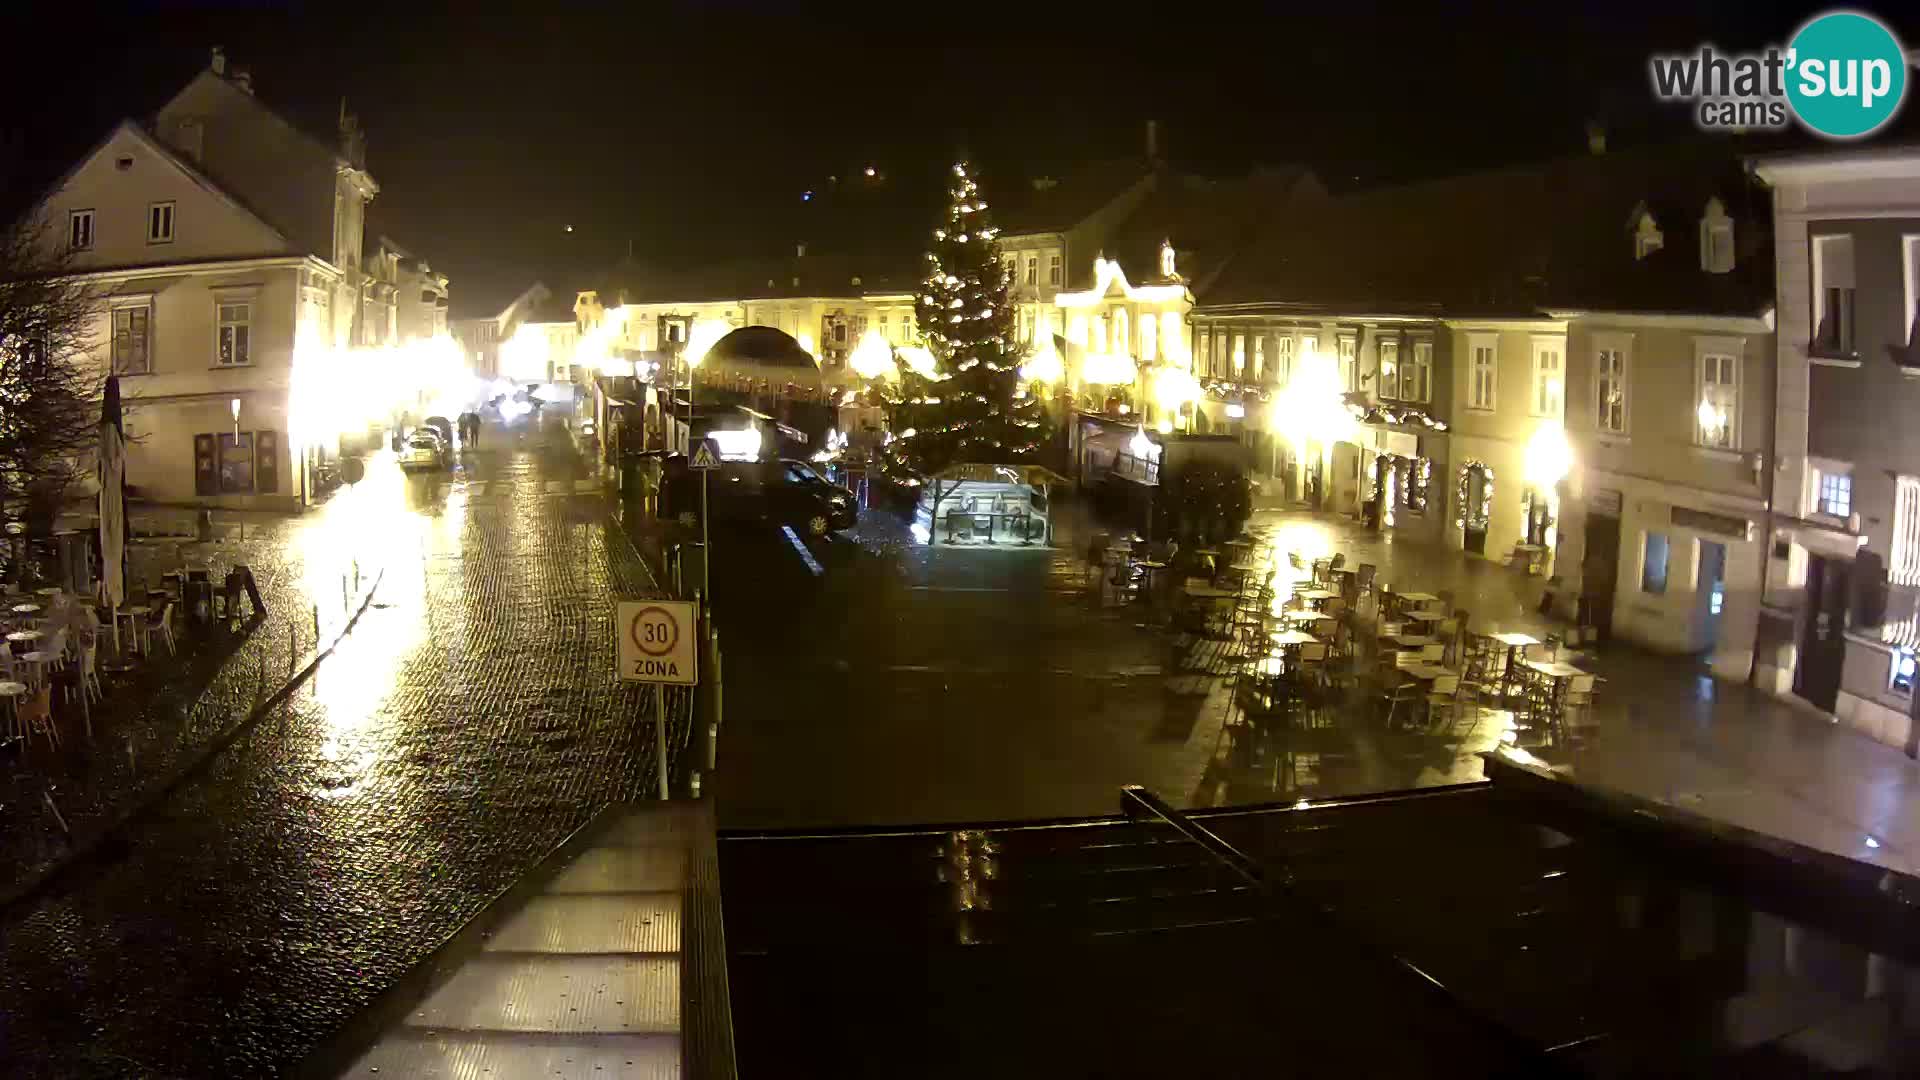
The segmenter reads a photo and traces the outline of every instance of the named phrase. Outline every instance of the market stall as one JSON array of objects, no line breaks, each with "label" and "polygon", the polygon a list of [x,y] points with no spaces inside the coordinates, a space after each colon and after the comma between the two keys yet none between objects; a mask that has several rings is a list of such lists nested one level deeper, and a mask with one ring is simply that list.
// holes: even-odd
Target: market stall
[{"label": "market stall", "polygon": [[1050,492],[1052,486],[1068,480],[1043,466],[964,463],[950,466],[923,484],[911,527],[914,537],[924,543],[1005,546],[1043,546],[1051,543]]}]

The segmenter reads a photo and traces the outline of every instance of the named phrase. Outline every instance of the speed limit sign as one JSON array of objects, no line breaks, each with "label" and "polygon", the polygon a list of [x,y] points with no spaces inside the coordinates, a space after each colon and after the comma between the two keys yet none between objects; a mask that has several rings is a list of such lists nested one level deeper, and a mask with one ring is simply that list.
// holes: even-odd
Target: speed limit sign
[{"label": "speed limit sign", "polygon": [[697,672],[694,619],[695,606],[691,601],[620,601],[616,612],[619,676],[621,680],[693,686],[697,681]]}]

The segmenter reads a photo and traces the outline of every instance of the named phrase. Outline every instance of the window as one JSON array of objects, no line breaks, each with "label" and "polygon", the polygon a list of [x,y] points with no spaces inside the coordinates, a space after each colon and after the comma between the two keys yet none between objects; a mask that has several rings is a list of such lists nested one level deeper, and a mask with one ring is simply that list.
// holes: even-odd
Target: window
[{"label": "window", "polygon": [[1643,259],[1650,254],[1661,249],[1663,245],[1664,237],[1651,214],[1642,208],[1637,216],[1634,232],[1634,255],[1636,260]]},{"label": "window", "polygon": [[219,490],[221,494],[251,493],[254,489],[253,439],[251,433],[230,434],[219,435],[219,459],[218,466]]},{"label": "window", "polygon": [[150,374],[150,306],[129,306],[111,309],[111,366],[114,373],[120,375]]},{"label": "window", "polygon": [[1197,331],[1196,361],[1194,365],[1196,375],[1205,376],[1211,374],[1211,333],[1209,329],[1202,328]]},{"label": "window", "polygon": [[1252,377],[1254,382],[1259,383],[1264,381],[1265,369],[1266,336],[1262,334],[1255,337],[1253,342]]},{"label": "window", "polygon": [[1896,584],[1908,586],[1920,585],[1920,478],[1902,475],[1896,478],[1896,497],[1894,529],[1889,567],[1889,580]]},{"label": "window", "polygon": [[1727,216],[1723,204],[1716,198],[1711,198],[1706,207],[1700,226],[1700,248],[1701,268],[1708,273],[1727,273],[1733,269],[1735,259],[1733,221]]},{"label": "window", "polygon": [[148,210],[147,242],[151,244],[170,243],[174,238],[174,222],[175,204],[171,201],[151,203]]},{"label": "window", "polygon": [[1357,337],[1353,334],[1342,334],[1337,339],[1337,354],[1338,374],[1343,392],[1350,393],[1357,390]]},{"label": "window", "polygon": [[1282,332],[1276,341],[1274,368],[1276,386],[1285,387],[1290,382],[1294,368],[1295,346],[1295,339],[1291,332]]},{"label": "window", "polygon": [[1410,362],[1403,366],[1402,379],[1402,400],[1424,403],[1430,401],[1433,344],[1429,341],[1414,341]]},{"label": "window", "polygon": [[1017,281],[1017,255],[1007,255],[1001,259],[1005,272],[1007,282],[1010,286]]},{"label": "window", "polygon": [[1854,352],[1854,313],[1855,283],[1852,236],[1843,234],[1813,237],[1813,338],[1809,346],[1814,355],[1832,357],[1851,357]]},{"label": "window", "polygon": [[1157,359],[1159,342],[1158,337],[1159,331],[1154,314],[1144,314],[1139,317],[1140,356],[1141,362],[1152,363]]},{"label": "window", "polygon": [[1738,364],[1735,356],[1707,351],[1701,355],[1699,363],[1699,399],[1696,408],[1696,439],[1699,445],[1716,448],[1730,448],[1736,446],[1738,431]]},{"label": "window", "polygon": [[1030,286],[1037,286],[1038,280],[1038,255],[1029,255],[1026,259],[1025,285]]},{"label": "window", "polygon": [[1378,361],[1379,371],[1377,385],[1378,396],[1385,398],[1397,395],[1399,384],[1398,358],[1399,342],[1394,338],[1382,338],[1378,343]]},{"label": "window", "polygon": [[1318,335],[1309,334],[1301,336],[1300,345],[1296,353],[1303,356],[1317,352],[1318,348]]},{"label": "window", "polygon": [[1899,339],[1911,349],[1920,349],[1920,236],[1906,235],[1902,242],[1903,271],[1905,286],[1905,312],[1906,324],[1900,328],[1903,336]]},{"label": "window", "polygon": [[1244,375],[1246,361],[1245,344],[1245,334],[1236,333],[1233,337],[1231,355],[1232,373],[1236,379]]},{"label": "window", "polygon": [[1625,349],[1615,348],[1599,348],[1596,358],[1596,428],[1602,432],[1620,434],[1626,431],[1626,404],[1627,382]]},{"label": "window", "polygon": [[1561,344],[1558,339],[1536,339],[1533,343],[1533,389],[1530,402],[1533,416],[1559,418],[1563,415],[1563,385]]},{"label": "window", "polygon": [[1058,253],[1048,255],[1048,284],[1056,287],[1063,284],[1063,257]]},{"label": "window", "polygon": [[1497,336],[1490,334],[1477,334],[1470,337],[1469,346],[1471,353],[1469,399],[1468,407],[1477,410],[1491,410],[1495,409],[1497,365]]},{"label": "window", "polygon": [[1851,475],[1843,472],[1820,470],[1816,474],[1818,479],[1816,509],[1818,513],[1841,519],[1848,518],[1851,512]]},{"label": "window", "polygon": [[220,302],[218,306],[217,362],[219,366],[243,366],[251,363],[250,350],[250,332],[251,304],[246,302]]},{"label": "window", "polygon": [[69,249],[76,251],[90,250],[93,246],[94,236],[94,211],[90,209],[70,211],[69,220]]},{"label": "window", "polygon": [[881,337],[891,343],[893,339],[891,336],[889,325],[889,316],[883,313],[878,316],[878,332]]},{"label": "window", "polygon": [[1662,533],[1644,533],[1644,549],[1641,588],[1642,592],[1659,595],[1666,593],[1670,547],[1668,537]]}]

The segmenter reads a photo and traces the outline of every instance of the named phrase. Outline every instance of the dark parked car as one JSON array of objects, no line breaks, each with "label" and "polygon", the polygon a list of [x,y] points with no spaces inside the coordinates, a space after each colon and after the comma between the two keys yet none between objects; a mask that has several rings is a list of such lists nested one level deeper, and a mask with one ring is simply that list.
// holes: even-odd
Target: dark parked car
[{"label": "dark parked car", "polygon": [[[854,493],[827,481],[807,463],[789,458],[754,462],[722,461],[710,477],[709,499],[714,520],[753,521],[789,525],[813,537],[854,526],[859,515]],[[699,473],[686,468],[686,458],[677,456],[668,460],[666,471],[666,505],[669,513],[685,522],[697,522],[701,504]]]}]

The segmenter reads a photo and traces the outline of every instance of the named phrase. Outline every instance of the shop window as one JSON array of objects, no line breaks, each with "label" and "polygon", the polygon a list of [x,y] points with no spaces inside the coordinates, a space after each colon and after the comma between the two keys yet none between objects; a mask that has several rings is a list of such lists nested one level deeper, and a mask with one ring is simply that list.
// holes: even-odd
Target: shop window
[{"label": "shop window", "polygon": [[202,496],[271,493],[277,492],[279,447],[277,432],[197,434],[194,441],[196,494]]},{"label": "shop window", "polygon": [[1658,595],[1664,594],[1667,589],[1670,549],[1669,539],[1665,534],[1649,532],[1645,534],[1641,587],[1641,592]]}]

